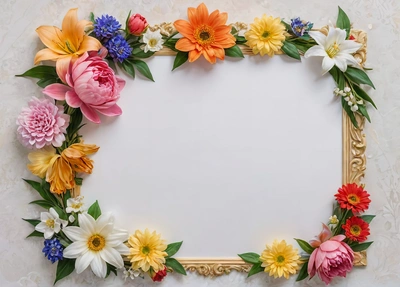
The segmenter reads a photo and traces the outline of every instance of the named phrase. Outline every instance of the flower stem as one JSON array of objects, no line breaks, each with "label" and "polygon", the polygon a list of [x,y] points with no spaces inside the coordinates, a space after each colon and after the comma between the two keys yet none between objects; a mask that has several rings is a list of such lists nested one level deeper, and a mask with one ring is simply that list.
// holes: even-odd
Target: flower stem
[{"label": "flower stem", "polygon": [[347,208],[344,214],[340,219],[338,224],[335,229],[335,231],[333,235],[335,236],[341,233],[340,232],[340,231],[349,212],[349,211]]}]

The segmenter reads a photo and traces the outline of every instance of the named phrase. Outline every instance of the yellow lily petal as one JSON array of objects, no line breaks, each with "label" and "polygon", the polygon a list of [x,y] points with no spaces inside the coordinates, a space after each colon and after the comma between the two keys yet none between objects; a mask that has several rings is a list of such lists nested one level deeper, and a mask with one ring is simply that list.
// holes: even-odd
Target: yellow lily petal
[{"label": "yellow lily petal", "polygon": [[93,23],[91,21],[85,20],[80,20],[76,25],[76,31],[82,31],[82,35],[81,33],[77,33],[77,39],[78,43],[81,43],[83,40],[84,35],[85,37],[85,29],[90,26],[93,26]]},{"label": "yellow lily petal", "polygon": [[46,181],[50,183],[50,191],[54,193],[59,194],[65,193],[67,189],[71,189],[75,187],[74,174],[71,167],[67,161],[63,157],[58,157],[54,162],[54,163],[48,170],[46,176]]},{"label": "yellow lily petal", "polygon": [[64,41],[63,32],[59,30],[59,28],[51,26],[41,26],[36,29],[36,31],[39,37],[45,46],[47,47],[58,54],[68,54],[63,48],[65,45]]},{"label": "yellow lily petal", "polygon": [[55,61],[61,57],[61,55],[53,51],[48,48],[46,48],[37,52],[34,59],[34,64],[36,65],[42,61],[51,60],[51,61]]},{"label": "yellow lily petal", "polygon": [[83,29],[79,31],[79,30],[76,29],[78,22],[77,13],[77,9],[79,8],[73,8],[68,11],[63,20],[62,25],[62,32],[64,36],[69,42],[70,47],[74,52],[78,50],[79,49],[79,45],[78,36],[79,34],[83,35],[84,33]]},{"label": "yellow lily petal", "polygon": [[83,36],[83,39],[78,51],[76,53],[80,55],[87,51],[99,51],[102,46],[102,44],[95,38],[88,36],[84,35],[86,36]]},{"label": "yellow lily petal", "polygon": [[64,83],[66,83],[65,75],[66,75],[69,68],[70,63],[74,61],[79,57],[74,54],[69,54],[64,57],[60,57],[57,59],[56,66],[56,70],[57,74]]},{"label": "yellow lily petal", "polygon": [[49,168],[60,155],[56,154],[56,150],[53,147],[49,146],[39,150],[35,151],[28,154],[28,159],[29,159],[31,163],[27,165],[28,169],[35,175],[41,178],[45,178],[44,177]]},{"label": "yellow lily petal", "polygon": [[97,146],[93,144],[75,143],[77,144],[72,144],[68,149],[70,148],[81,151],[82,152],[86,155],[89,155],[94,153],[98,151],[100,147]]}]

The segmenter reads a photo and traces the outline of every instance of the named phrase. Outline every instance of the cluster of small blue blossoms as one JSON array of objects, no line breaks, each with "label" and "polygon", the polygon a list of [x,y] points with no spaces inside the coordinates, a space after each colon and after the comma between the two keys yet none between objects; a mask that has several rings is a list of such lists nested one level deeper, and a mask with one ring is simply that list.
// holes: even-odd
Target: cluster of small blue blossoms
[{"label": "cluster of small blue blossoms", "polygon": [[94,27],[94,31],[96,38],[98,38],[107,49],[110,56],[114,59],[122,62],[131,55],[132,49],[123,36],[119,32],[120,27],[121,29],[121,24],[117,21],[115,17],[107,15],[103,15],[95,20]]},{"label": "cluster of small blue blossoms", "polygon": [[312,29],[313,25],[314,24],[310,22],[306,22],[297,17],[298,18],[291,19],[291,27],[293,32],[296,36],[301,37],[308,34],[308,30],[309,31]]},{"label": "cluster of small blue blossoms", "polygon": [[53,263],[59,260],[62,260],[63,258],[63,247],[58,239],[54,238],[52,239],[46,239],[44,242],[44,246],[45,246],[42,251],[48,259],[49,260]]}]

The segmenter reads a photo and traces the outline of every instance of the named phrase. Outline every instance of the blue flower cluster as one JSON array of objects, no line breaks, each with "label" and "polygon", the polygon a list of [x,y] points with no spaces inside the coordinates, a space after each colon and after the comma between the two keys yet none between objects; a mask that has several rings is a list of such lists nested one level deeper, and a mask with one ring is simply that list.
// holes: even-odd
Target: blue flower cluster
[{"label": "blue flower cluster", "polygon": [[116,35],[121,25],[116,19],[115,17],[107,15],[101,15],[103,16],[99,17],[95,20],[94,28],[94,32],[97,38],[101,39],[99,40],[109,39]]},{"label": "blue flower cluster", "polygon": [[119,32],[121,25],[116,19],[115,17],[107,15],[103,15],[95,20],[94,28],[94,32],[96,36],[102,43],[107,49],[110,56],[115,60],[122,62],[131,55],[132,49],[123,36]]},{"label": "blue flower cluster", "polygon": [[130,56],[132,49],[122,35],[119,34],[109,40],[105,43],[105,47],[106,47],[111,57],[121,62]]},{"label": "blue flower cluster", "polygon": [[297,18],[291,19],[291,26],[292,30],[296,36],[300,37],[306,35],[312,28],[314,23],[302,21],[298,16]]},{"label": "blue flower cluster", "polygon": [[44,242],[44,246],[45,246],[42,251],[48,259],[49,260],[53,263],[57,261],[58,260],[62,260],[63,258],[63,247],[58,239],[54,238],[52,239],[46,239]]}]

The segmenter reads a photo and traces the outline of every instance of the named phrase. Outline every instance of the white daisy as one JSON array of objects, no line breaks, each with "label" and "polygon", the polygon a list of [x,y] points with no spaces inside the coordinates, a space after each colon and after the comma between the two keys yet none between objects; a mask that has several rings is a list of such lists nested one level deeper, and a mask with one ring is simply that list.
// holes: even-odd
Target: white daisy
[{"label": "white daisy", "polygon": [[51,208],[50,207],[49,212],[41,212],[41,222],[35,226],[35,230],[44,233],[44,237],[45,239],[49,239],[53,237],[54,233],[58,233],[61,229],[61,227],[63,227],[67,226],[68,222],[64,220],[60,219],[58,213],[53,209],[55,208]]},{"label": "white daisy", "polygon": [[121,268],[125,265],[121,255],[129,255],[129,248],[122,243],[128,239],[128,232],[124,230],[120,230],[114,229],[114,222],[113,217],[109,214],[103,214],[96,220],[87,213],[78,214],[78,220],[80,227],[71,226],[63,229],[67,237],[74,242],[66,248],[63,254],[65,258],[76,258],[75,267],[78,274],[84,271],[90,265],[95,275],[102,278],[106,278],[107,268],[106,262],[117,268]]},{"label": "white daisy", "polygon": [[362,44],[356,42],[352,40],[346,40],[346,31],[338,28],[329,27],[329,31],[326,37],[323,33],[316,31],[310,31],[309,34],[317,43],[318,45],[312,47],[304,54],[305,58],[313,56],[319,56],[324,57],[322,63],[323,75],[327,72],[335,65],[344,73],[347,69],[347,65],[352,64],[355,66],[359,66],[359,64],[352,54],[361,48]]},{"label": "white daisy", "polygon": [[142,42],[146,44],[142,46],[142,48],[146,54],[149,51],[155,52],[161,50],[163,47],[164,39],[163,41],[162,36],[159,29],[153,32],[149,29],[147,29],[147,30],[143,35]]}]

